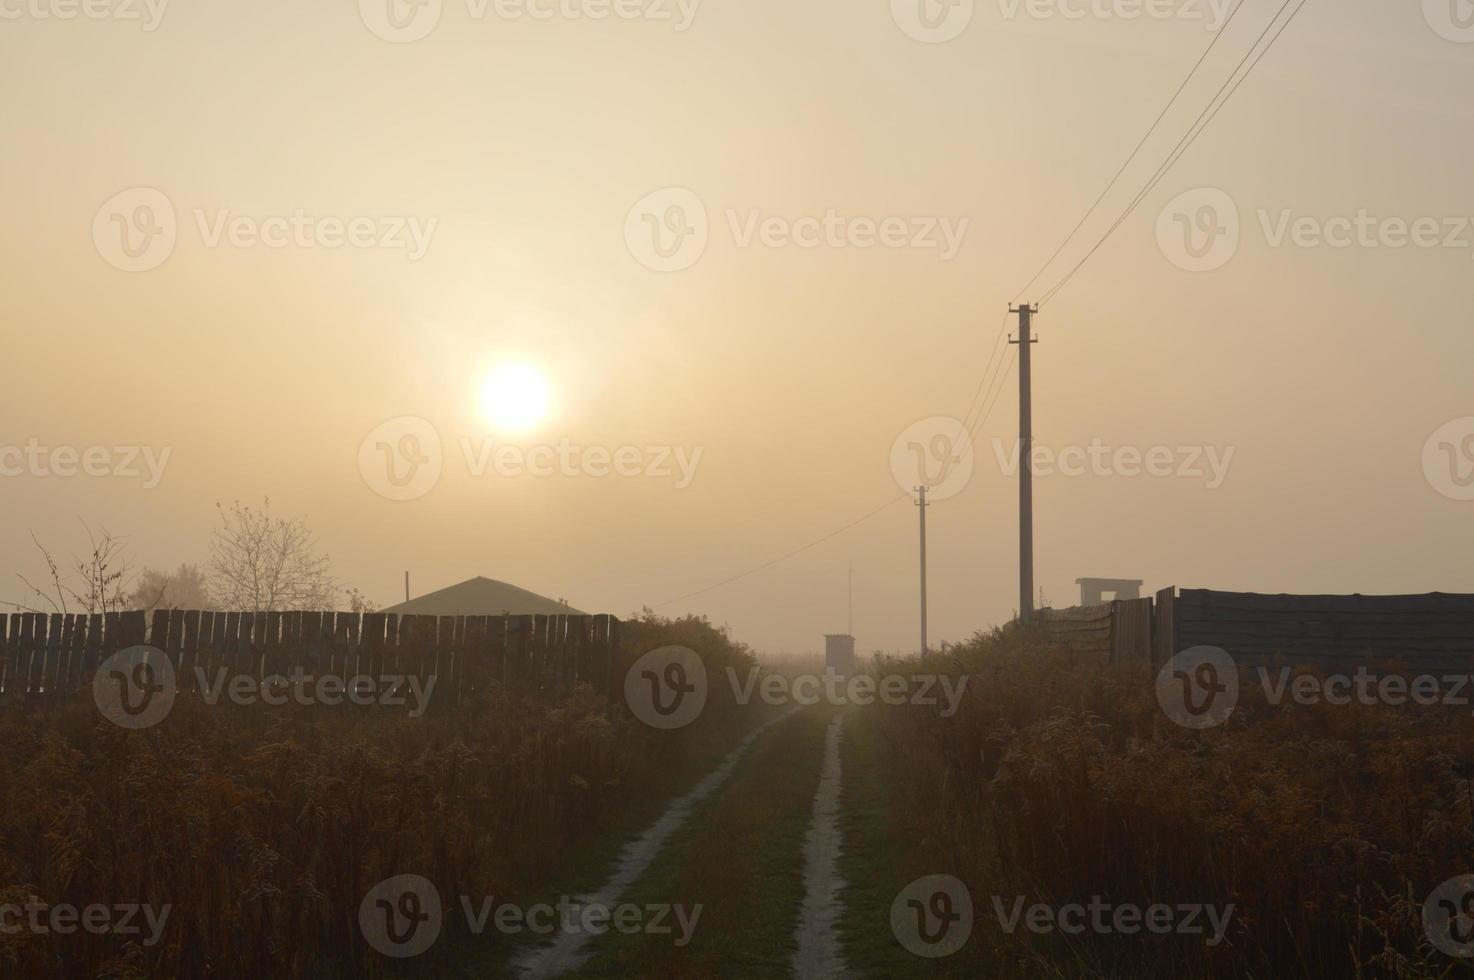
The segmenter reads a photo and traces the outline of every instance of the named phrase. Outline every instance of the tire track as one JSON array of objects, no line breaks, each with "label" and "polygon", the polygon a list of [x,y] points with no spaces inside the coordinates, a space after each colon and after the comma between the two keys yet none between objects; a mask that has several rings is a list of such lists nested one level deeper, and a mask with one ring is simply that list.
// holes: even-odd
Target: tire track
[{"label": "tire track", "polygon": [[805,895],[796,932],[797,950],[792,962],[792,973],[797,980],[843,980],[847,976],[837,929],[842,908],[838,895],[844,884],[838,870],[841,842],[839,826],[839,801],[842,777],[840,746],[843,730],[843,715],[835,715],[826,731],[825,754],[819,785],[814,798],[812,823],[807,833],[804,849],[804,873]]},{"label": "tire track", "polygon": [[[597,892],[579,897],[579,904],[612,908],[631,885],[646,871],[668,839],[685,823],[694,807],[715,792],[728,778],[751,746],[767,729],[791,716],[798,709],[791,709],[759,726],[743,738],[715,769],[702,779],[689,793],[675,800],[652,826],[622,850],[612,875]],[[533,949],[519,957],[513,967],[514,974],[525,980],[550,980],[583,966],[593,955],[587,947],[595,935],[565,929],[551,944]]]}]

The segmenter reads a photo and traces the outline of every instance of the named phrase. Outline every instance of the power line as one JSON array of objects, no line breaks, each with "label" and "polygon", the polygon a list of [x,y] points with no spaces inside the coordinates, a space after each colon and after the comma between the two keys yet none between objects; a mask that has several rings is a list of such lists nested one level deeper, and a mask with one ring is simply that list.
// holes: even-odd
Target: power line
[{"label": "power line", "polygon": [[[1281,16],[1294,0],[1285,0],[1282,6],[1194,123],[1179,141],[1148,182],[1090,251],[1053,287],[1040,300],[1041,305],[1060,291],[1089,259],[1096,253],[1160,182],[1191,146],[1233,96],[1304,6],[1306,0],[1302,0],[1265,46],[1259,47]],[[1253,60],[1243,74],[1238,74],[1252,56]]]},{"label": "power line", "polygon": [[1015,303],[1039,278],[1059,256],[1092,216],[1138,155],[1206,61],[1209,55],[1244,5],[1244,0],[1239,0],[1187,75],[1138,143],[1104,189],[1065,238],[1014,299]]},{"label": "power line", "polygon": [[[987,402],[987,397],[983,392],[992,390],[990,378],[995,372],[994,368],[1003,363],[997,358],[1006,336],[1008,314],[1005,313],[972,398],[952,441],[955,446],[966,433],[970,438],[975,429],[974,420],[974,408],[981,410]],[[979,395],[983,395],[982,402],[979,402]]]},{"label": "power line", "polygon": [[979,397],[988,385],[990,376],[996,366],[996,360],[1006,333],[1006,317],[996,336],[986,361],[984,369],[980,376],[978,384],[968,408],[962,419],[965,429],[970,428],[975,409],[981,408]]},{"label": "power line", "polygon": [[996,379],[997,383],[991,394],[986,410],[982,415],[972,430],[971,436],[974,441],[986,422],[1003,391],[1005,383],[1013,368],[1016,361],[1017,352],[1010,347],[1010,357]]},{"label": "power line", "polygon": [[[1301,0],[1262,49],[1260,45],[1294,0],[1284,0],[1282,6],[1226,81],[1156,172],[1121,215],[1081,260],[1038,301],[1041,306],[1059,292],[1127,219],[1195,142],[1272,47],[1309,0]],[[1249,68],[1239,75],[1247,62]]]},{"label": "power line", "polygon": [[810,542],[783,555],[700,589],[657,604],[652,608],[658,608],[701,595],[771,567],[828,541],[876,516],[900,501],[911,497],[910,492],[905,492],[853,521],[822,537]]},{"label": "power line", "polygon": [[[974,439],[991,414],[1002,392],[1004,382],[1011,371],[1016,359],[1016,355],[1008,359],[1006,366],[996,358],[997,349],[1006,332],[1007,318],[1006,313],[999,332],[995,340],[982,375],[964,414],[963,430],[969,432],[970,440]],[[911,497],[911,492],[904,492],[856,519],[829,533],[777,557],[700,589],[656,604],[655,609],[699,596],[750,576],[812,549],[875,517],[902,500]],[[1169,159],[1158,171],[1146,188],[1139,194],[1126,211],[1082,260],[1054,287],[1046,293],[1044,300],[1052,297],[1104,243],[1141,201],[1160,180],[1186,149],[1190,147],[1196,138],[1228,100],[1213,108],[1213,104],[1228,86],[1227,81],[1209,104],[1212,111],[1203,122],[1204,115],[1200,113],[1199,120],[1203,124],[1195,133],[1190,130],[1190,138],[1185,137],[1186,145],[1180,140],[1174,156],[1169,155]],[[1101,195],[1062,244],[1029,283],[1025,290],[1042,274],[1079,230],[1116,183],[1171,107],[1204,61],[1216,42],[1243,4],[1240,0],[1202,56],[1144,137]],[[1307,0],[1300,0],[1300,5],[1260,53],[1243,77],[1229,91],[1228,98],[1232,97],[1237,88],[1267,52]],[[1256,48],[1293,0],[1285,0],[1284,5],[1255,43]],[[981,403],[982,409],[975,422],[970,422],[975,407],[980,407],[979,396],[985,389],[990,393]],[[1238,71],[1248,59],[1247,54],[1234,73]],[[988,381],[989,374],[993,374],[993,382]],[[999,365],[999,370],[994,371],[995,364]]]},{"label": "power line", "polygon": [[[990,415],[1000,395],[1008,372],[1012,366],[1011,356],[1006,366],[996,355],[1001,342],[1006,337],[1007,315],[1006,313],[985,369],[964,416],[962,432],[970,432],[970,441]],[[651,608],[659,608],[699,596],[757,573],[814,548],[877,516],[904,499],[912,498],[912,493],[908,491],[888,500],[880,506],[845,525],[819,538],[775,558],[692,592],[656,604]],[[975,424],[970,422],[975,407],[981,409]],[[979,396],[985,392],[980,403]]]}]

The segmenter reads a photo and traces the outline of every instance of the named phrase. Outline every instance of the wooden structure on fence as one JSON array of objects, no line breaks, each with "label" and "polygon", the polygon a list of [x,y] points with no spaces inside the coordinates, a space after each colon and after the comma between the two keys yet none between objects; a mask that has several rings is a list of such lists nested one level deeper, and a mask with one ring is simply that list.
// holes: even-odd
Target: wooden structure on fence
[{"label": "wooden structure on fence", "polygon": [[1080,606],[1100,605],[1104,600],[1104,594],[1110,592],[1113,599],[1138,599],[1143,581],[1136,579],[1127,579],[1087,577],[1075,580],[1081,591]]},{"label": "wooden structure on fence", "polygon": [[301,671],[308,675],[341,677],[400,675],[437,679],[437,704],[457,704],[491,683],[550,693],[567,693],[580,681],[608,694],[621,633],[621,621],[608,615],[430,616],[335,612],[231,612],[155,610],[150,618],[142,611],[89,614],[18,613],[0,617],[0,696],[65,696],[90,685],[98,665],[117,651],[145,643],[167,654],[179,691],[196,691],[200,670],[210,680],[244,674],[259,679]]},{"label": "wooden structure on fence", "polygon": [[1046,609],[1040,611],[1039,620],[1041,627],[1052,639],[1069,650],[1100,662],[1148,664],[1152,662],[1152,598],[1113,600],[1109,602],[1060,610]]},{"label": "wooden structure on fence", "polygon": [[1474,670],[1474,595],[1441,594],[1390,596],[1267,595],[1167,588],[1152,598],[1130,599],[1060,610],[1041,610],[1040,626],[1051,639],[1067,649],[1100,662],[1161,665],[1178,653],[1195,646],[1216,646],[1228,652],[1242,668],[1288,663],[1333,669],[1353,668],[1359,663],[1404,663],[1422,670]]}]

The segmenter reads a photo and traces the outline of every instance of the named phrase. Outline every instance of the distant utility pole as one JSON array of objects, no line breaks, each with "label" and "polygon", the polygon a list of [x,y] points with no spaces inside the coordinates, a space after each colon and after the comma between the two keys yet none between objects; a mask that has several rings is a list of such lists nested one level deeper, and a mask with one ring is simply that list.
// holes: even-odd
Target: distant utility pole
[{"label": "distant utility pole", "polygon": [[1031,316],[1038,311],[1037,306],[1026,305],[1015,308],[1010,304],[1010,313],[1017,313],[1020,327],[1018,339],[1009,341],[1020,346],[1019,359],[1019,510],[1020,600],[1019,615],[1022,622],[1029,623],[1033,618],[1033,532],[1031,455],[1032,441],[1031,368],[1031,346],[1038,341],[1031,334]]},{"label": "distant utility pole", "polygon": [[406,569],[404,576],[405,602],[410,602],[410,590],[409,573]]},{"label": "distant utility pole", "polygon": [[853,636],[853,568],[851,562],[848,567],[847,588],[848,609],[847,610],[847,635]]},{"label": "distant utility pole", "polygon": [[926,532],[927,487],[923,485],[915,488],[918,495],[917,505],[919,509],[920,519],[920,652],[924,657],[927,650],[927,583]]}]

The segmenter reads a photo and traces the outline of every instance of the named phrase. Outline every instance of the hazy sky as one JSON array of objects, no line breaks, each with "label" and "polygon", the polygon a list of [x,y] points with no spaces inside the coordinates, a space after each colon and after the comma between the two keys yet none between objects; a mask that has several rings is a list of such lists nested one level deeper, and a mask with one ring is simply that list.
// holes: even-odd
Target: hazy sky
[{"label": "hazy sky", "polygon": [[[162,478],[20,472],[0,477],[0,600],[21,597],[15,573],[40,574],[31,532],[60,552],[81,550],[80,518],[126,536],[140,565],[203,560],[216,501],[270,495],[277,511],[305,515],[343,580],[385,603],[398,600],[407,568],[419,593],[480,574],[618,615],[707,586],[829,533],[902,493],[890,463],[893,440],[917,421],[965,412],[1009,302],[1094,200],[1210,40],[1208,0],[1162,6],[1176,16],[1126,19],[1130,1],[1028,5],[979,0],[957,38],[924,44],[909,0],[532,4],[248,3],[0,0],[0,192],[7,218],[0,236],[1,446],[168,448]],[[1425,465],[1425,446],[1440,425],[1474,414],[1474,191],[1470,179],[1474,36],[1461,40],[1459,2],[1312,1],[1182,161],[1035,321],[1035,438],[1048,447],[1170,447],[1233,450],[1224,476],[1041,475],[1036,485],[1037,582],[1056,604],[1070,604],[1079,575],[1267,592],[1474,592],[1474,501]],[[660,612],[704,612],[762,650],[808,650],[844,627],[846,566],[854,564],[855,630],[862,650],[916,646],[916,508],[905,502],[789,561]],[[980,432],[970,484],[929,511],[932,639],[955,639],[1008,617],[1016,604],[1016,483],[998,465],[1018,425],[1014,374]],[[1280,0],[1246,0],[1198,79],[1097,216],[1032,292],[1041,295],[1114,220],[1268,22]],[[698,463],[687,487],[679,476],[473,474],[476,451],[492,438],[520,446],[635,447],[642,471],[667,446]],[[374,427],[401,416],[424,419],[441,443],[439,480],[415,500],[388,500],[371,464],[379,451]],[[483,379],[504,364],[532,365],[547,380],[549,415],[532,430],[508,437],[477,411]],[[1200,260],[1171,245],[1179,196],[1201,219],[1205,188],[1221,191],[1237,213],[1238,248]],[[1330,247],[1286,224],[1307,217],[1328,235],[1364,210],[1369,220],[1437,218],[1438,244],[1390,246],[1397,228],[1374,224],[1376,246]],[[155,268],[128,272],[120,238],[167,220],[135,188],[154,188],[173,210],[173,245]],[[700,225],[691,197],[706,211],[704,252],[659,256],[652,233]],[[903,221],[905,245],[860,247],[887,218]],[[1450,430],[1454,452],[1474,452],[1472,424]]]}]

